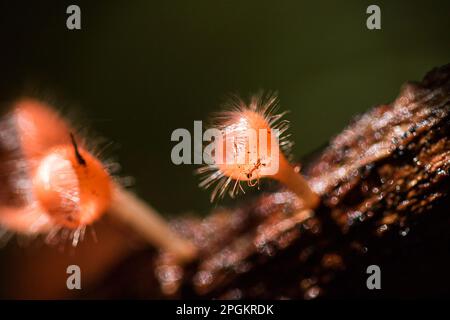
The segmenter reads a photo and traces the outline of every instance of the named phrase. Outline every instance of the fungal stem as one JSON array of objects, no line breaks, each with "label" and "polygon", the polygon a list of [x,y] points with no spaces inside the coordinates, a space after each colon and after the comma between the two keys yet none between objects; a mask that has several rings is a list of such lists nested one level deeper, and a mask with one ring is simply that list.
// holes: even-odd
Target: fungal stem
[{"label": "fungal stem", "polygon": [[280,160],[280,165],[278,173],[273,177],[285,185],[289,189],[297,195],[303,202],[305,208],[315,208],[319,205],[320,200],[319,196],[310,188],[307,181],[300,173],[296,172],[294,168],[285,160],[282,157]]},{"label": "fungal stem", "polygon": [[119,186],[114,186],[112,203],[109,212],[120,220],[134,229],[151,244],[161,249],[172,253],[179,262],[184,263],[192,261],[197,256],[197,251],[195,247],[190,241],[183,239],[172,230],[170,228],[165,220],[159,215],[157,211],[130,192]]}]

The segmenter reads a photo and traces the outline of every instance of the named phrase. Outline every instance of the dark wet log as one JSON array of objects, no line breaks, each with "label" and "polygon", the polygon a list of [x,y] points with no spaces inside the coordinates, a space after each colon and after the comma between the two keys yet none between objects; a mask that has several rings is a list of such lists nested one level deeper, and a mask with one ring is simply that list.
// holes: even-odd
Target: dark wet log
[{"label": "dark wet log", "polygon": [[[202,256],[194,263],[185,267],[175,265],[167,255],[144,251],[130,258],[91,291],[90,297],[167,298],[272,298],[361,297],[395,296],[408,297],[450,295],[450,237],[449,192],[450,178],[450,64],[432,71],[419,83],[405,84],[398,98],[389,105],[380,105],[358,118],[330,142],[329,146],[303,170],[314,190],[321,195],[322,204],[315,212],[299,210],[295,196],[282,189],[261,195],[234,208],[217,210],[205,219],[185,218],[173,222],[174,228],[193,240],[200,250]],[[366,267],[372,264],[380,266],[382,274],[382,290],[369,291],[366,286]]]}]

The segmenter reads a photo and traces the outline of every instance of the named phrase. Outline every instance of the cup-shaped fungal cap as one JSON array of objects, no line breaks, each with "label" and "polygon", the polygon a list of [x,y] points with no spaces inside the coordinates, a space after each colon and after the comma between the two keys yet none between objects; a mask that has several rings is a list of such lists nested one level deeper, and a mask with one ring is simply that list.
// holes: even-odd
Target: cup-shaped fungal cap
[{"label": "cup-shaped fungal cap", "polygon": [[68,228],[73,229],[90,224],[100,217],[108,208],[111,201],[111,180],[102,163],[85,150],[74,145],[66,145],[52,148],[40,161],[33,179],[33,188],[36,199],[56,224]]},{"label": "cup-shaped fungal cap", "polygon": [[250,186],[257,184],[259,179],[265,177],[273,177],[277,175],[281,163],[288,163],[285,156],[288,155],[292,144],[285,133],[289,125],[287,121],[281,119],[285,113],[275,114],[278,104],[276,96],[272,94],[260,95],[252,97],[248,104],[239,98],[235,98],[225,107],[230,110],[222,112],[217,115],[215,124],[221,133],[221,138],[217,144],[213,154],[214,163],[198,169],[198,173],[203,175],[200,187],[207,188],[217,183],[211,195],[212,202],[216,197],[223,197],[227,190],[232,197],[240,191],[244,190],[240,182],[245,181]]},{"label": "cup-shaped fungal cap", "polygon": [[223,141],[222,154],[216,160],[216,164],[218,168],[224,175],[229,177],[234,180],[243,181],[251,181],[261,177],[273,175],[276,171],[271,171],[271,167],[279,157],[279,147],[278,143],[277,130],[272,129],[267,121],[262,114],[252,110],[243,110],[240,114],[236,114],[230,121],[231,123],[222,129],[223,137]]},{"label": "cup-shaped fungal cap", "polygon": [[211,195],[212,202],[216,197],[222,197],[228,189],[232,198],[239,190],[244,191],[241,185],[241,181],[245,181],[250,187],[258,184],[260,178],[272,178],[282,183],[298,196],[305,208],[315,208],[319,203],[319,197],[310,188],[306,179],[292,167],[288,160],[290,149],[292,145],[286,134],[289,124],[287,120],[282,120],[284,113],[279,114],[275,113],[278,103],[275,94],[253,96],[248,104],[239,99],[234,99],[231,104],[232,110],[220,113],[216,121],[220,130],[220,139],[215,148],[214,163],[199,169],[197,173],[204,174],[200,187],[207,188],[217,183]]}]

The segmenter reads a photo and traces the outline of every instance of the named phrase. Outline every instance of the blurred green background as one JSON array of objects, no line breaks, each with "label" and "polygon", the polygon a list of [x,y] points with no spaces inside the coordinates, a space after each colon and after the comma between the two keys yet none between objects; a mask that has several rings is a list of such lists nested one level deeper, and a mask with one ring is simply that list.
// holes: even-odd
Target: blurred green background
[{"label": "blurred green background", "polygon": [[[31,88],[44,95],[56,97],[62,107],[73,106],[80,111],[79,124],[92,127],[98,133],[114,142],[112,152],[122,163],[122,174],[136,177],[135,190],[161,212],[172,214],[190,211],[206,214],[211,206],[208,193],[197,188],[198,179],[193,174],[194,166],[176,166],[171,163],[170,152],[174,143],[169,140],[173,130],[182,127],[192,130],[194,120],[207,120],[210,112],[217,110],[225,95],[231,92],[245,96],[260,89],[278,90],[283,110],[290,110],[291,132],[296,143],[294,153],[297,158],[318,148],[340,131],[351,118],[376,104],[393,101],[403,81],[420,79],[430,68],[450,62],[450,1],[438,1],[255,1],[75,1],[2,1],[0,5],[0,98],[3,102]],[[66,6],[77,3],[82,9],[82,31],[66,30]],[[370,3],[381,6],[382,31],[371,31],[366,28],[366,8]]]}]

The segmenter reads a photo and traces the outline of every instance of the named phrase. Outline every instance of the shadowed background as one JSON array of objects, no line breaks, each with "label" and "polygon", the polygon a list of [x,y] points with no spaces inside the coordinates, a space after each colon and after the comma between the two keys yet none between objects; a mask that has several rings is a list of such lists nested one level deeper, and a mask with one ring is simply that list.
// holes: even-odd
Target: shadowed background
[{"label": "shadowed background", "polygon": [[[245,96],[261,89],[278,91],[283,110],[290,110],[291,132],[295,142],[294,153],[297,159],[322,146],[345,126],[352,117],[377,104],[392,101],[405,80],[419,80],[429,69],[449,62],[450,1],[350,1],[344,2],[318,1],[186,1],[156,2],[140,0],[131,2],[107,1],[51,1],[39,2],[1,1],[0,9],[0,103],[26,92],[34,92],[57,101],[61,108],[78,110],[77,123],[91,128],[114,143],[109,152],[119,160],[122,166],[121,174],[135,177],[135,191],[164,214],[177,214],[189,211],[205,215],[211,207],[208,193],[197,188],[198,178],[193,175],[194,166],[174,166],[170,158],[170,152],[175,143],[170,141],[172,130],[183,127],[193,131],[193,120],[207,120],[209,113],[218,109],[226,94],[235,93]],[[79,4],[82,14],[82,31],[69,31],[66,27],[66,7],[71,4]],[[377,3],[381,8],[382,30],[371,31],[366,28],[366,7]]]}]

